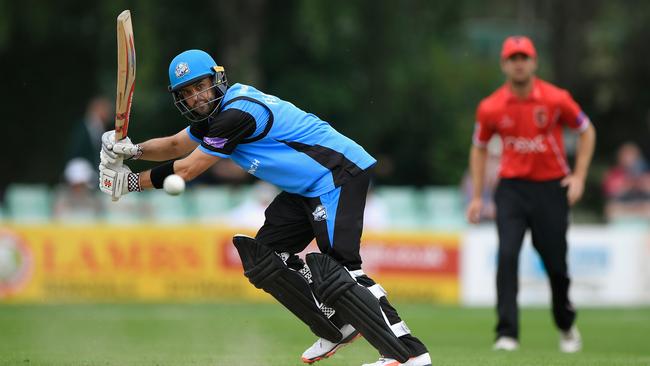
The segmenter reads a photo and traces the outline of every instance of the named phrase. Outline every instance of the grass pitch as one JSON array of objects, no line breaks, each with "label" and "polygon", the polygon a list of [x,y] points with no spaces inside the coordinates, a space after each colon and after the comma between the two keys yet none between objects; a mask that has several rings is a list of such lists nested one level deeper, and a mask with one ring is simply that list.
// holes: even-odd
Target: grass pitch
[{"label": "grass pitch", "polygon": [[[182,365],[282,366],[301,365],[300,355],[316,338],[287,311],[275,304],[185,304],[85,305],[0,305],[0,365],[151,366]],[[578,323],[584,337],[585,349],[579,354],[567,355],[558,353],[557,332],[553,329],[549,309],[524,309],[521,314],[522,332],[520,350],[511,354],[490,351],[493,338],[494,311],[490,309],[467,309],[416,304],[398,304],[398,309],[414,333],[429,347],[434,365],[650,365],[650,308],[632,309],[579,309]],[[331,358],[314,364],[318,366],[356,366],[377,360],[378,355],[365,340],[359,339],[352,345],[341,350]]]}]

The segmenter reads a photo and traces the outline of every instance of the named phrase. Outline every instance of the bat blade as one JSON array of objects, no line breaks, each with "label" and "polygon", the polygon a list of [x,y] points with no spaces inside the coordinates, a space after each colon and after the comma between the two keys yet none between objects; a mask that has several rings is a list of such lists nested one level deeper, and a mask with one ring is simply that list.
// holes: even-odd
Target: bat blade
[{"label": "bat blade", "polygon": [[117,89],[116,94],[115,137],[116,141],[121,140],[127,136],[129,124],[132,101],[134,90],[136,74],[136,56],[134,44],[134,39],[133,28],[131,20],[131,14],[129,10],[124,10],[117,18],[117,56],[118,60],[117,67]]}]

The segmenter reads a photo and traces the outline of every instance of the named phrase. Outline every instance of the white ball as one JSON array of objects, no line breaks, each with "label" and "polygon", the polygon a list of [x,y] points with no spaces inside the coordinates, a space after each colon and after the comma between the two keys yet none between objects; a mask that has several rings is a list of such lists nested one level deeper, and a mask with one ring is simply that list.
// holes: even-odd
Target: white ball
[{"label": "white ball", "polygon": [[164,191],[168,194],[173,195],[179,195],[184,191],[185,187],[185,182],[181,176],[173,174],[168,176],[164,179],[163,186]]}]

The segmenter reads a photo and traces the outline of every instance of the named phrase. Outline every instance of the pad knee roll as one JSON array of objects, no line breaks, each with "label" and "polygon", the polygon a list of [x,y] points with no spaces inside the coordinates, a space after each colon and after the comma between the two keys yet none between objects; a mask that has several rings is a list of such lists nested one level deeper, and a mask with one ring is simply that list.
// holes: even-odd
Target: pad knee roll
[{"label": "pad knee roll", "polygon": [[357,283],[343,266],[327,255],[316,253],[311,253],[306,256],[307,263],[311,270],[315,293],[326,305],[331,307],[348,322],[363,334],[366,339],[383,355],[397,360],[402,363],[406,362],[410,356],[410,352],[395,334],[385,318],[377,298],[371,291]]},{"label": "pad knee roll", "polygon": [[339,342],[342,337],[340,330],[330,320],[321,308],[312,291],[306,278],[299,273],[287,267],[282,259],[271,249],[258,243],[255,239],[242,235],[238,235],[233,238],[233,243],[238,251],[244,268],[244,274],[254,286],[270,294],[301,320],[308,325],[314,334],[335,343]]}]

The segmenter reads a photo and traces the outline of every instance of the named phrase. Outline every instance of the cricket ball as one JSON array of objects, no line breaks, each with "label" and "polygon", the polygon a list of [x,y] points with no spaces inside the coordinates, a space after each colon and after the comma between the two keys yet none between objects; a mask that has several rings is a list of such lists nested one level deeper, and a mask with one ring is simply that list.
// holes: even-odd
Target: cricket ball
[{"label": "cricket ball", "polygon": [[173,174],[166,177],[163,182],[163,188],[166,193],[170,195],[178,195],[182,193],[185,189],[185,182],[181,176]]}]

